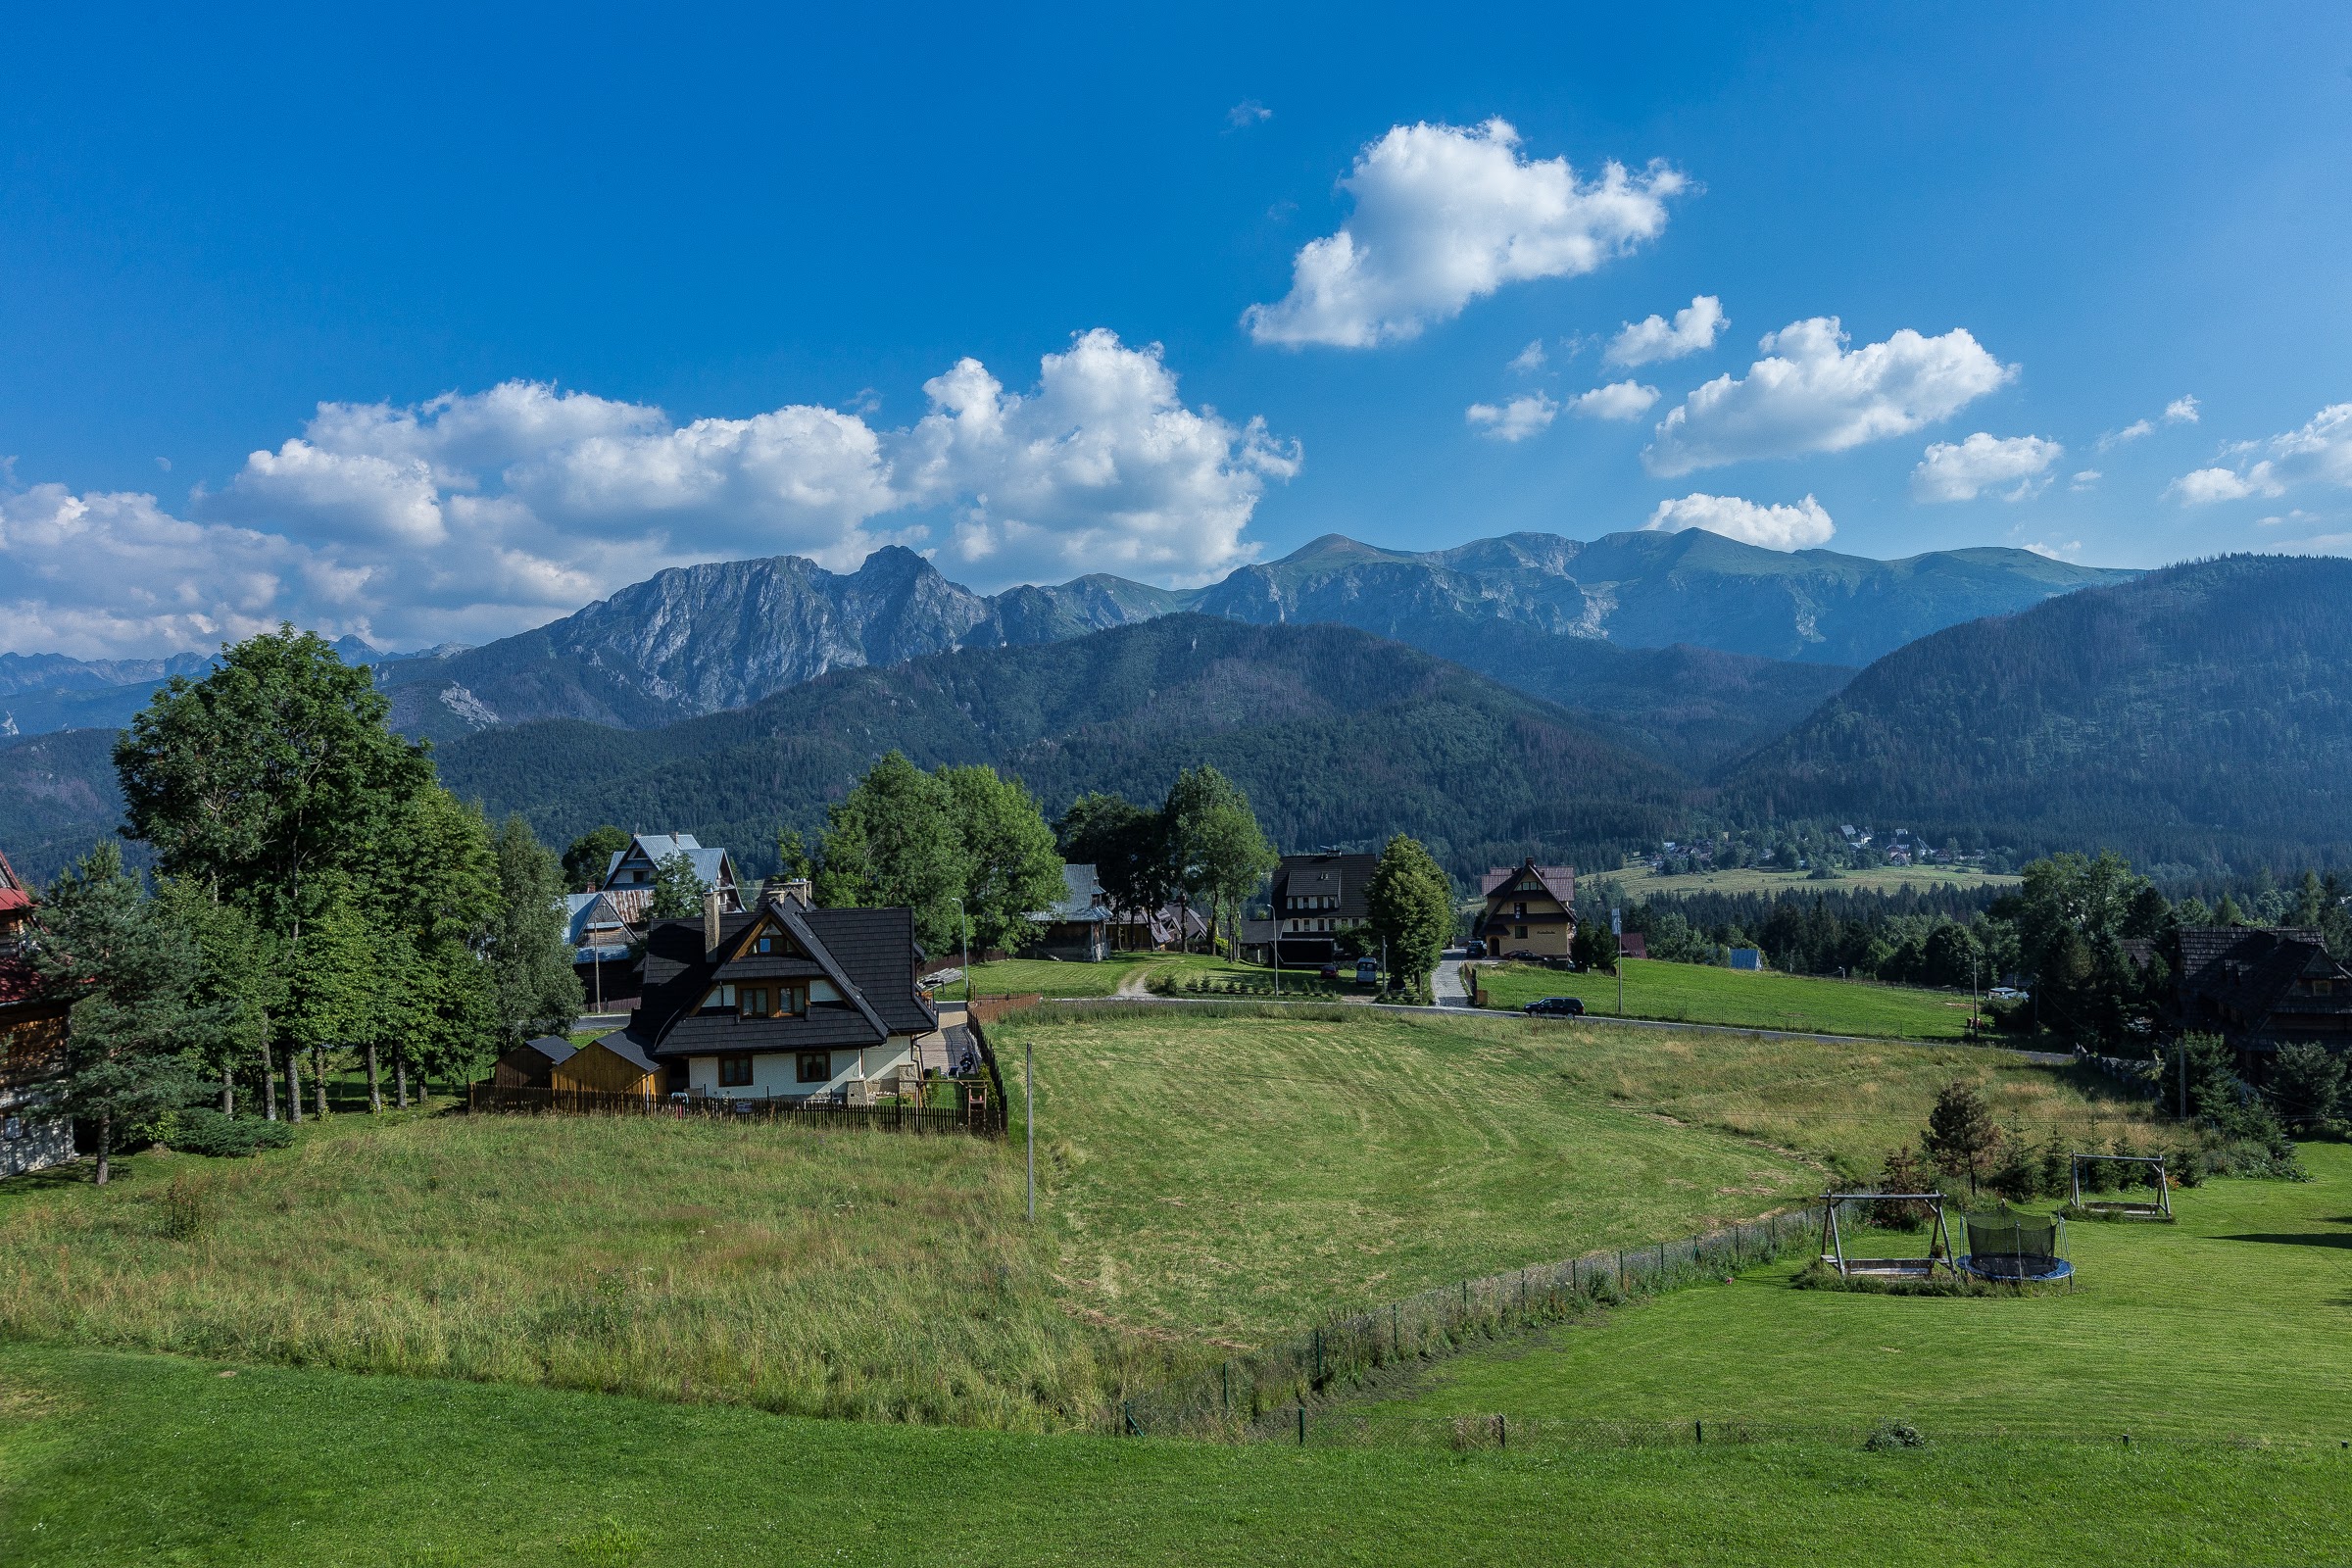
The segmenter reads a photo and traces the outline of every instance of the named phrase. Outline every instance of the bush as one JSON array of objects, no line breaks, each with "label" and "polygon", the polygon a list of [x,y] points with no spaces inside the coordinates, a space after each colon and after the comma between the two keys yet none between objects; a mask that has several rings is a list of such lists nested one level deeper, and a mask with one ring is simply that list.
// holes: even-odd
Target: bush
[{"label": "bush", "polygon": [[1929,1446],[1927,1439],[1917,1428],[1907,1423],[1883,1419],[1863,1445],[1865,1451],[1878,1452],[1924,1448]]},{"label": "bush", "polygon": [[211,1157],[248,1157],[263,1150],[288,1147],[293,1141],[292,1129],[284,1123],[247,1116],[230,1116],[214,1109],[199,1107],[178,1111],[169,1137],[171,1147],[183,1152]]}]

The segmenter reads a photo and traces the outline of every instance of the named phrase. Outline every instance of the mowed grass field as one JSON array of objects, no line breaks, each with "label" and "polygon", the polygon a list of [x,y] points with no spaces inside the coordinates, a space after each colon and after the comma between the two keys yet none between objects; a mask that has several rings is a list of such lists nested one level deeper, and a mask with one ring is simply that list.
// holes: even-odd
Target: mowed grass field
[{"label": "mowed grass field", "polygon": [[1779,896],[1833,892],[1893,893],[1908,889],[2022,887],[2022,877],[1955,867],[1926,866],[1888,866],[1840,872],[1833,879],[1813,880],[1807,872],[1745,866],[1714,872],[1658,875],[1643,867],[1590,874],[1582,878],[1585,892],[1606,901],[1612,898],[1669,898],[1699,892]]},{"label": "mowed grass field", "polygon": [[1296,1332],[1327,1310],[1359,1308],[1465,1277],[1681,1235],[1798,1202],[1823,1189],[1822,1160],[1874,1164],[1887,1147],[1916,1138],[1936,1091],[1956,1077],[1982,1084],[1999,1112],[2039,1136],[2052,1126],[2147,1135],[2137,1109],[2105,1102],[2092,1081],[2002,1052],[1695,1035],[1538,1023],[1491,1015],[1145,1005],[1037,1009],[991,1027],[1019,1113],[1021,1051],[1036,1053],[1042,1242],[1065,1298],[1096,1320],[1138,1332],[1252,1346]]},{"label": "mowed grass field", "polygon": [[[1268,971],[1261,967],[1238,965],[1208,955],[1116,954],[1099,964],[1039,958],[1015,958],[972,965],[972,990],[981,995],[1041,995],[1053,999],[1103,998],[1117,994],[1123,983],[1136,990],[1156,974],[1266,977]],[[960,999],[963,989],[959,982],[944,987],[939,994],[946,999]]]},{"label": "mowed grass field", "polygon": [[1547,1453],[1291,1448],[808,1421],[740,1408],[661,1404],[622,1396],[442,1383],[0,1343],[0,1560],[19,1568],[176,1563],[222,1568],[703,1568],[844,1561],[863,1564],[1429,1565],[1859,1562],[1894,1565],[2299,1563],[2340,1560],[2352,1521],[2352,1461],[2339,1449],[1952,1444],[1894,1454],[1814,1445]]},{"label": "mowed grass field", "polygon": [[[1960,994],[1857,981],[1648,960],[1624,959],[1624,1016],[1753,1028],[1892,1039],[1950,1040],[1965,1038],[1971,998]],[[1514,1010],[1544,996],[1578,996],[1592,1014],[1615,1014],[1618,1009],[1618,977],[1609,974],[1557,972],[1538,965],[1481,962],[1477,972],[1494,1007]]]},{"label": "mowed grass field", "polygon": [[[2178,1225],[2082,1223],[2066,1227],[2078,1288],[2017,1298],[1907,1298],[1790,1289],[1794,1262],[1757,1270],[1727,1287],[1700,1287],[1581,1321],[1511,1348],[1476,1353],[1437,1366],[1413,1394],[1360,1407],[1384,1421],[1484,1412],[1604,1419],[1860,1422],[1901,1417],[1934,1437],[1995,1429],[2053,1437],[2294,1438],[2352,1441],[2352,1148],[2311,1144],[2303,1152],[2315,1181],[2222,1180],[2175,1195]],[[1924,1237],[1892,1243],[1916,1256]]]},{"label": "mowed grass field", "polygon": [[993,1030],[1017,1088],[1021,1048],[1036,1047],[1042,1195],[1037,1227],[1023,1221],[1020,1126],[1008,1143],[634,1119],[344,1114],[306,1127],[296,1147],[244,1162],[144,1152],[105,1191],[70,1175],[0,1185],[0,1337],[306,1366],[746,1403],[776,1412],[1041,1430],[1087,1424],[1127,1385],[1221,1349],[1290,1337],[1319,1318],[1471,1275],[1690,1232],[1801,1200],[1822,1186],[1819,1158],[1868,1154],[1914,1132],[1941,1082],[1968,1073],[2031,1125],[2110,1115],[2068,1076],[1986,1052],[1559,1028],[1487,1015],[1139,1004],[1043,1009]]}]

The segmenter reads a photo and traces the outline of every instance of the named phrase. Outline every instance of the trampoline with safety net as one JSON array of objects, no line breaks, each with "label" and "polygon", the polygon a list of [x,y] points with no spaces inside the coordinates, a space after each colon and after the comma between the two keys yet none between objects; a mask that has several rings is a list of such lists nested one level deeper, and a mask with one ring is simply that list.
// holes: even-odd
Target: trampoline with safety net
[{"label": "trampoline with safety net", "polygon": [[1960,1268],[1974,1277],[1998,1283],[2019,1284],[2047,1283],[2071,1279],[2074,1267],[2064,1255],[2064,1223],[2063,1218],[2003,1211],[1960,1216],[1968,1250],[1957,1259]]}]

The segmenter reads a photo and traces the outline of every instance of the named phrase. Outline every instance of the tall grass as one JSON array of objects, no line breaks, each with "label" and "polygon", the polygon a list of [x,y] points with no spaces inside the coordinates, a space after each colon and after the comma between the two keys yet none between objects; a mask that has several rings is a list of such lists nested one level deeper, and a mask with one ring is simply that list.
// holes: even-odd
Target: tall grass
[{"label": "tall grass", "polygon": [[728,1400],[803,1414],[1023,1428],[1064,1426],[1092,1414],[1118,1346],[1054,1306],[1053,1283],[1020,1224],[1018,1181],[1001,1147],[970,1139],[809,1133],[641,1119],[438,1117],[365,1127],[340,1118],[284,1152],[227,1164],[151,1155],[120,1194],[61,1188],[0,1203],[0,1334],[343,1369]]}]

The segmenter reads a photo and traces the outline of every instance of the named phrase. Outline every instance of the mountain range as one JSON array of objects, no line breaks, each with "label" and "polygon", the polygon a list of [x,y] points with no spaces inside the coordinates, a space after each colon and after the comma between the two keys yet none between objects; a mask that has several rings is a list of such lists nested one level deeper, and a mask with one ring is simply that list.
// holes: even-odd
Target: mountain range
[{"label": "mountain range", "polygon": [[2352,848],[2352,561],[2241,556],[2164,568],[2127,585],[2070,594],[2020,613],[1947,628],[1886,656],[1789,731],[1735,763],[1722,780],[1722,795],[1766,814],[1904,823],[1936,843],[1952,834],[2029,847],[2122,847],[2143,861],[2186,867],[2346,861]]},{"label": "mountain range", "polygon": [[[1208,588],[1175,592],[1102,574],[984,597],[948,580],[926,560],[898,546],[875,552],[854,572],[834,573],[794,556],[670,569],[539,629],[440,658],[419,658],[381,672],[403,730],[443,739],[505,723],[563,716],[638,729],[746,705],[833,669],[887,664],[958,649],[1031,646],[1189,611],[1257,623],[1327,622],[1355,626],[1458,662],[1536,695],[1570,703],[1591,682],[1672,693],[1690,657],[1629,663],[1593,651],[1689,647],[1751,661],[1718,666],[1708,683],[1745,685],[1756,703],[1698,714],[1680,731],[1709,755],[1782,726],[1837,686],[1845,670],[1933,629],[2131,574],[2059,563],[2020,550],[1967,550],[1884,563],[1823,551],[1774,552],[1697,531],[1618,533],[1591,543],[1525,533],[1422,555],[1386,551],[1329,534],[1276,563],[1243,567]],[[1802,663],[1836,670],[1771,671],[1763,662]]]},{"label": "mountain range", "polygon": [[[120,729],[148,703],[156,691],[176,675],[199,679],[213,666],[213,655],[186,653],[159,659],[81,661],[59,655],[0,654],[0,738],[85,728]],[[347,663],[368,663],[382,669],[407,659],[436,657],[455,650],[435,649],[418,654],[386,653],[359,638],[347,635],[331,644]]]},{"label": "mountain range", "polygon": [[[1426,556],[1398,556],[1335,539],[1186,595],[1098,578],[995,597],[968,594],[906,552],[881,552],[852,574],[786,559],[670,572],[522,639],[377,664],[392,699],[447,714],[437,752],[452,787],[563,837],[598,821],[696,831],[760,868],[779,825],[809,829],[861,769],[894,746],[924,762],[988,761],[1023,776],[1050,808],[1092,787],[1155,798],[1182,764],[1212,760],[1242,781],[1285,846],[1372,842],[1397,828],[1426,837],[1455,868],[1535,851],[1589,859],[1699,825],[1841,818],[2031,852],[2105,846],[2180,868],[2343,862],[2352,744],[2352,635],[2341,625],[2352,564],[2318,558],[2230,558],[2144,574],[2096,573],[2085,587],[2038,557],[1971,552],[1859,568],[1673,536],[1575,546],[1574,561],[1622,544],[1653,568],[1581,622],[1598,581],[1564,579],[1525,537]],[[0,842],[39,876],[119,814],[103,728],[0,742]],[[1973,595],[2026,603],[1925,634],[1853,671],[1835,663],[1691,646],[1635,647],[1592,632],[1666,630],[1677,594],[1751,630],[1809,628],[1810,648],[1861,648],[1903,618],[1954,613]],[[539,718],[466,726],[444,693],[473,681]],[[788,608],[800,631],[770,635]]]},{"label": "mountain range", "polygon": [[548,841],[562,843],[604,820],[645,827],[675,821],[763,866],[779,827],[819,828],[826,806],[882,754],[896,748],[923,766],[983,761],[1022,777],[1051,811],[1092,788],[1156,801],[1182,766],[1212,762],[1243,786],[1268,831],[1286,846],[1360,841],[1392,831],[1411,832],[1459,872],[1530,850],[1584,859],[1674,830],[1689,785],[1675,769],[1594,733],[1580,715],[1393,641],[1334,625],[1257,626],[1186,612],[1046,646],[956,651],[889,666],[837,670],[744,708],[634,733],[565,719],[485,730],[439,750],[440,773],[452,789],[498,811],[519,809]]}]

